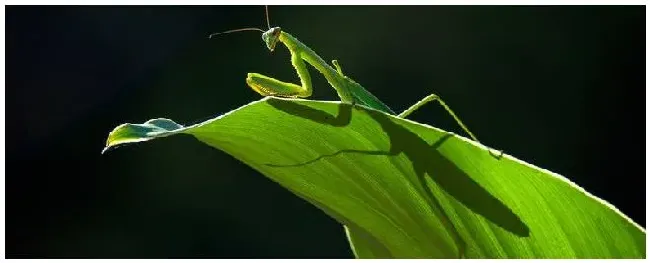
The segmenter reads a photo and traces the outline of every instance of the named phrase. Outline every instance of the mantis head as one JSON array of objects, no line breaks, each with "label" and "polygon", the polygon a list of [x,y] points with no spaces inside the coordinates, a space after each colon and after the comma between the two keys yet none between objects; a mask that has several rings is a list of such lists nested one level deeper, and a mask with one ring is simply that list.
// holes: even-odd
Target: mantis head
[{"label": "mantis head", "polygon": [[272,52],[274,49],[276,45],[279,40],[281,33],[282,32],[280,27],[273,27],[263,33],[262,36],[263,41],[265,42],[268,49]]}]

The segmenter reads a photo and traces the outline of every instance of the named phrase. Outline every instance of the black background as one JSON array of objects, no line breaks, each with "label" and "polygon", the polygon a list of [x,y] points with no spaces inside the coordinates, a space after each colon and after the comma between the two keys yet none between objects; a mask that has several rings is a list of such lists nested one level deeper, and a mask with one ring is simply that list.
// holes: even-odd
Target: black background
[{"label": "black background", "polygon": [[[261,98],[245,85],[246,72],[258,72],[286,80],[298,81],[284,46],[270,54],[256,32],[237,33],[207,40],[208,33],[249,26],[265,27],[263,7],[7,7],[6,12],[6,97],[7,157],[6,190],[6,252],[8,257],[147,257],[346,258],[351,256],[342,228],[319,210],[229,156],[184,135],[120,148],[100,156],[108,132],[123,122],[140,123],[155,117],[167,117],[186,125],[215,116]],[[561,174],[610,203],[645,227],[644,121],[645,117],[645,6],[516,7],[500,6],[271,6],[271,20],[319,53],[327,61],[338,58],[346,73],[399,112],[431,92],[439,93],[483,142],[533,164]],[[409,118],[460,133],[451,118],[438,106],[426,106]],[[314,75],[314,99],[337,100],[336,95],[321,76]]]}]

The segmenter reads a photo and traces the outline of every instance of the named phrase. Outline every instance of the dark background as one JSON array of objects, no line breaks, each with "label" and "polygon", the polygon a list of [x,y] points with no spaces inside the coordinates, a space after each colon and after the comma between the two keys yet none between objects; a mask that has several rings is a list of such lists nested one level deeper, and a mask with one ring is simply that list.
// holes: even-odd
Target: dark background
[{"label": "dark background", "polygon": [[[263,7],[6,7],[6,116],[7,138],[6,209],[6,257],[150,257],[343,258],[352,257],[341,226],[320,211],[233,158],[184,135],[120,148],[100,156],[107,134],[121,122],[140,123],[155,117],[167,117],[186,125],[207,119],[261,98],[245,85],[246,72],[256,72],[298,82],[284,46],[269,54],[257,32],[238,33],[207,40],[208,33],[249,26],[265,27]],[[339,59],[345,72],[398,112],[432,92],[440,94],[483,142],[533,164],[564,175],[593,194],[607,200],[645,227],[645,125],[645,6],[608,7],[407,6],[271,6],[271,21],[310,46],[326,60]],[[462,132],[439,106],[427,106],[409,118],[458,133]],[[314,70],[315,99],[336,100],[336,94]]]}]

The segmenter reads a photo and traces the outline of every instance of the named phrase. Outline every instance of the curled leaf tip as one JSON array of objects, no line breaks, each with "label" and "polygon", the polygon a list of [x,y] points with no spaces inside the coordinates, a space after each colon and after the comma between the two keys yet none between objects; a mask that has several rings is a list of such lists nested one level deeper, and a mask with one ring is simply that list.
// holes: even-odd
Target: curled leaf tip
[{"label": "curled leaf tip", "polygon": [[149,120],[142,124],[135,124],[127,123],[119,125],[110,132],[108,136],[105,148],[102,151],[102,155],[108,150],[118,145],[146,141],[159,137],[165,136],[178,131],[185,127],[170,119],[164,118],[157,118]]}]

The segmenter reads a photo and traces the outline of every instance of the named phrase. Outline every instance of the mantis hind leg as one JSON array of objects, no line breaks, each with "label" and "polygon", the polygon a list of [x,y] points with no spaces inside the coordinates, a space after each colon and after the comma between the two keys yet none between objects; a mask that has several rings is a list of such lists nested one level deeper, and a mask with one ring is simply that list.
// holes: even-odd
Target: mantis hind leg
[{"label": "mantis hind leg", "polygon": [[[431,94],[421,100],[398,115],[401,118],[405,118],[419,108],[428,103],[432,101],[437,101],[454,119],[457,123],[471,138],[473,140],[479,143],[481,142],[478,139],[467,127],[460,119],[451,109],[439,96],[435,94]],[[489,153],[495,157],[499,158],[503,155],[503,151],[499,151],[499,153],[495,154],[488,148]]]},{"label": "mantis hind leg", "polygon": [[298,97],[303,98],[311,96],[312,92],[312,88],[311,77],[305,65],[305,64],[296,52],[291,52],[291,60],[292,64],[296,70],[301,82],[301,86],[291,83],[284,82],[258,73],[249,73],[246,80],[247,84],[255,91],[264,96],[293,97]]}]

